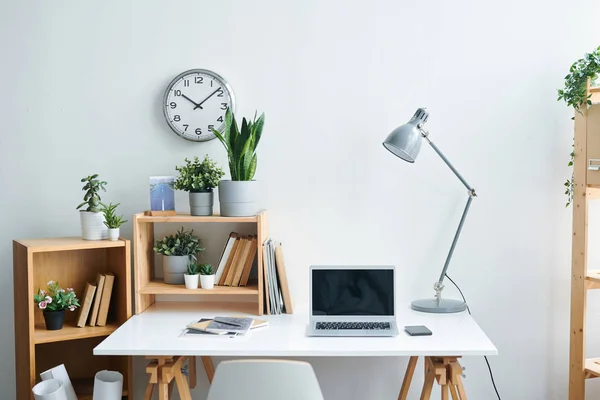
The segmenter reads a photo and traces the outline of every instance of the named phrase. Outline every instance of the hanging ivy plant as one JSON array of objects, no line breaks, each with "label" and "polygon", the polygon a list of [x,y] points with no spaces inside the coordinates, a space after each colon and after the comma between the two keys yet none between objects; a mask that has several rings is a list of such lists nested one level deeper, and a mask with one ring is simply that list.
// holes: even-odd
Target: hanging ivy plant
[{"label": "hanging ivy plant", "polygon": [[[580,107],[584,105],[588,106],[592,104],[590,97],[587,93],[587,83],[590,78],[592,86],[596,86],[600,72],[600,46],[592,52],[584,54],[584,57],[576,61],[570,68],[569,73],[565,78],[565,85],[563,89],[558,90],[558,101],[564,100],[568,106],[573,107],[578,113]],[[574,180],[573,176],[563,184],[566,188],[565,194],[568,196],[567,207],[571,204],[573,197]],[[573,166],[574,160],[574,152],[572,151],[570,155],[570,160],[567,166]]]}]

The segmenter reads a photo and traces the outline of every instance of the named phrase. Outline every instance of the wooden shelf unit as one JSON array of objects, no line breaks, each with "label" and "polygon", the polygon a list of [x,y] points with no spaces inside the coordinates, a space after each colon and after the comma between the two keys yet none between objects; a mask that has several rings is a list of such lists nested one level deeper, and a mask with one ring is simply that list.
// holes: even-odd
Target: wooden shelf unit
[{"label": "wooden shelf unit", "polygon": [[[93,348],[114,331],[132,315],[131,293],[131,261],[130,242],[122,239],[115,241],[86,241],[77,237],[65,238],[27,239],[13,241],[14,314],[15,342],[16,400],[33,400],[31,389],[39,380],[40,373],[57,365],[64,364],[72,381],[92,382],[96,372],[105,369],[120,371],[124,376],[124,392],[131,388],[132,364],[130,357],[98,357],[93,355]],[[62,288],[72,287],[82,301],[86,282],[96,282],[97,272],[104,273],[110,272],[115,275],[107,326],[78,328],[75,324],[78,311],[66,311],[64,328],[57,331],[46,331],[42,312],[35,306],[33,295],[40,288],[45,288],[49,280],[56,280]],[[78,393],[82,399],[87,393]]]},{"label": "wooden shelf unit", "polygon": [[[134,274],[135,296],[135,313],[140,314],[155,302],[155,295],[210,295],[210,298],[222,296],[246,296],[245,300],[255,299],[257,315],[263,315],[264,278],[263,273],[263,258],[262,245],[268,236],[267,219],[267,211],[263,210],[255,216],[243,217],[224,217],[219,215],[205,216],[192,216],[188,214],[178,214],[174,216],[147,216],[142,213],[135,214],[133,218],[134,236]],[[184,285],[172,285],[166,284],[160,279],[154,276],[155,267],[154,262],[155,256],[153,248],[155,243],[154,227],[158,223],[176,223],[180,226],[186,223],[246,223],[256,225],[256,230],[258,247],[257,256],[257,281],[245,287],[229,287],[217,286],[212,290],[198,289],[194,290],[186,289]]]},{"label": "wooden shelf unit", "polygon": [[600,377],[600,358],[586,358],[585,343],[587,290],[600,288],[600,270],[588,270],[587,254],[588,236],[588,206],[590,201],[600,198],[600,88],[591,88],[588,80],[587,94],[591,96],[592,106],[583,106],[575,113],[574,176],[573,201],[572,203],[573,215],[572,259],[571,292],[570,350],[569,383],[569,400],[585,400],[585,379]]}]

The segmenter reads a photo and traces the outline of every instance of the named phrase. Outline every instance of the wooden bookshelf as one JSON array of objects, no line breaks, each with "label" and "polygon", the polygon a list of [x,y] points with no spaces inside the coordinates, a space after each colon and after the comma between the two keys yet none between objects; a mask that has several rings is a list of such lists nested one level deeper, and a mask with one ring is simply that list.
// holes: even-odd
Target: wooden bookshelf
[{"label": "wooden bookshelf", "polygon": [[[267,226],[267,212],[263,210],[255,216],[243,217],[224,217],[217,214],[210,216],[192,216],[188,214],[178,214],[174,216],[148,216],[143,213],[135,214],[133,218],[134,236],[134,277],[136,314],[140,314],[156,301],[156,295],[210,295],[211,299],[221,296],[247,296],[243,299],[252,301],[256,303],[257,316],[263,314],[264,281],[263,272],[263,254],[261,248],[268,235]],[[186,289],[184,285],[170,285],[155,277],[154,252],[155,237],[154,232],[155,224],[172,223],[181,226],[187,223],[246,223],[255,225],[259,251],[257,251],[257,280],[246,287],[235,287],[215,286],[213,290],[198,289],[192,290]],[[227,240],[224,236],[223,241]]]},{"label": "wooden bookshelf", "polygon": [[[16,400],[33,400],[31,389],[39,380],[39,373],[64,363],[72,381],[83,382],[92,382],[96,372],[105,369],[120,371],[124,376],[124,391],[128,392],[131,385],[131,359],[127,357],[93,357],[93,348],[131,317],[132,309],[131,299],[130,242],[122,239],[118,241],[85,241],[78,237],[26,239],[13,241],[14,315],[15,337]],[[77,312],[66,311],[63,329],[56,331],[46,331],[42,312],[34,304],[33,295],[40,288],[45,288],[48,280],[56,280],[62,288],[72,287],[81,300],[87,282],[95,282],[97,274],[110,272],[116,276],[112,293],[107,325],[103,327],[76,327]],[[77,392],[80,399],[85,397],[86,393]]]}]

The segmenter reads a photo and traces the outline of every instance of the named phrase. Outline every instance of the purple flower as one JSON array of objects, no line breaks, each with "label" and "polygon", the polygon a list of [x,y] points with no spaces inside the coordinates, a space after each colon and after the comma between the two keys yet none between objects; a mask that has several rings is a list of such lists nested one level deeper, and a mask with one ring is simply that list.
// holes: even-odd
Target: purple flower
[{"label": "purple flower", "polygon": [[50,296],[46,296],[45,299],[45,303],[50,304],[52,303],[52,298]]},{"label": "purple flower", "polygon": [[55,281],[51,280],[49,281],[48,281],[47,285],[50,286],[54,285]]},{"label": "purple flower", "polygon": [[43,310],[46,309],[47,304],[46,301],[41,301],[43,302],[40,302],[38,306],[39,306],[39,308]]},{"label": "purple flower", "polygon": [[71,311],[75,311],[76,307],[77,306],[72,305],[70,306],[69,307],[70,312]]},{"label": "purple flower", "polygon": [[69,293],[74,291],[73,288],[67,288],[66,291],[69,292]]},{"label": "purple flower", "polygon": [[60,293],[64,293],[65,291],[65,290],[61,288],[62,289],[58,289],[59,294]]},{"label": "purple flower", "polygon": [[40,289],[39,293],[41,296],[45,296],[46,295],[46,291],[41,289]]}]

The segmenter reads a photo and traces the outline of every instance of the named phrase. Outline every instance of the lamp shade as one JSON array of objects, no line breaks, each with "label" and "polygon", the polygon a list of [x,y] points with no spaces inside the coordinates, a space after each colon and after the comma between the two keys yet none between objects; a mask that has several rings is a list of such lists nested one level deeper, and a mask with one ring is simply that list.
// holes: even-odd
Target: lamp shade
[{"label": "lamp shade", "polygon": [[394,129],[388,136],[383,143],[383,146],[392,153],[403,160],[413,163],[415,160],[420,150],[422,138],[422,134],[421,127],[427,120],[429,113],[423,108],[419,108],[412,117],[409,122]]}]

